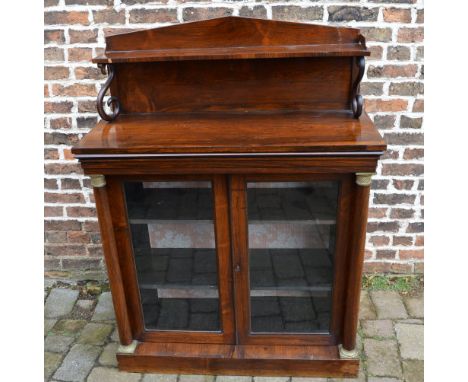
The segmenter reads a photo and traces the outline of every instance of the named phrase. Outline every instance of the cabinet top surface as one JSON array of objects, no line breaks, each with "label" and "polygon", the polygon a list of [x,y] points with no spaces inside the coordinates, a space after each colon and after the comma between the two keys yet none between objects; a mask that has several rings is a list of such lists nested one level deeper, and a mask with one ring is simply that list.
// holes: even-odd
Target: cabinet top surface
[{"label": "cabinet top surface", "polygon": [[363,113],[359,119],[355,119],[350,112],[277,112],[168,113],[122,115],[111,123],[101,121],[71,151],[79,158],[166,155],[214,154],[218,155],[275,153],[279,154],[310,153],[381,153],[386,147],[384,141],[367,115]]},{"label": "cabinet top surface", "polygon": [[101,63],[151,62],[156,61],[235,59],[303,57],[341,56],[366,56],[370,54],[358,29],[259,19],[229,16],[220,18],[186,23],[108,36],[106,38],[106,49],[104,54],[94,58],[92,62]]}]

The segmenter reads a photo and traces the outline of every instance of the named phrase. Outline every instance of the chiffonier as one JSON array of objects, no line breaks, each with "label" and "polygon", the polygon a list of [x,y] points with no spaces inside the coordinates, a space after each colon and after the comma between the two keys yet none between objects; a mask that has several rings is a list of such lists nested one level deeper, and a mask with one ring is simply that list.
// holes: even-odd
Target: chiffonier
[{"label": "chiffonier", "polygon": [[356,344],[359,300],[371,176],[386,145],[364,110],[359,88],[365,67],[364,57],[370,54],[358,29],[234,17],[227,17],[107,36],[105,53],[93,59],[107,77],[96,101],[101,120],[72,150],[93,185],[104,251],[121,344],[117,359],[121,370],[145,372],[247,375],[352,376],[358,373],[359,359]]}]

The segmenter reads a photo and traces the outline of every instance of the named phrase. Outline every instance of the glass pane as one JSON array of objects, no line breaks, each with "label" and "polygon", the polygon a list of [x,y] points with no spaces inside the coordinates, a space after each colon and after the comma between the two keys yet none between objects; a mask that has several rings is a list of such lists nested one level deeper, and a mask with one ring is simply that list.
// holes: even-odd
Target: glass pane
[{"label": "glass pane", "polygon": [[250,295],[252,332],[309,333],[328,332],[330,328],[332,297],[333,271],[338,190],[338,182],[249,182],[247,185]]},{"label": "glass pane", "polygon": [[213,213],[213,196],[210,182],[125,182],[126,200],[139,287],[142,304],[145,328],[151,330],[220,331],[218,282]]}]

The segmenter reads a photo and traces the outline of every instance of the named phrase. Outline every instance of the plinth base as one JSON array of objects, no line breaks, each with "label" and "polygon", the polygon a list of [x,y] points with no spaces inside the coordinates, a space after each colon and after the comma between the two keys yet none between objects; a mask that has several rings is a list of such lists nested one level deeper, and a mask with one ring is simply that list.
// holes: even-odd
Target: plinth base
[{"label": "plinth base", "polygon": [[357,377],[359,366],[359,359],[344,359],[340,358],[338,346],[277,346],[243,345],[194,344],[168,343],[139,343],[133,354],[123,353],[118,353],[117,357],[120,370],[134,372],[146,372],[180,374],[242,375],[277,376],[349,377]]}]

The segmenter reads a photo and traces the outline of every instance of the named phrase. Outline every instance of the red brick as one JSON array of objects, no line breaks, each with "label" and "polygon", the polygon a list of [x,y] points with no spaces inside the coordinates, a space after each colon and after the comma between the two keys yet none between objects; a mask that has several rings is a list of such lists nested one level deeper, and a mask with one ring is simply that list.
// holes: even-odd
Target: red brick
[{"label": "red brick", "polygon": [[423,27],[420,27],[416,28],[400,28],[398,32],[397,38],[398,42],[408,43],[421,42],[424,40],[424,29]]},{"label": "red brick", "polygon": [[383,11],[383,17],[385,22],[389,22],[410,23],[411,21],[411,9],[393,8],[384,8]]},{"label": "red brick", "polygon": [[68,61],[73,62],[79,62],[84,61],[89,62],[92,58],[93,54],[92,53],[92,49],[90,48],[83,48],[79,47],[81,48],[69,48],[68,51]]},{"label": "red brick", "polygon": [[44,227],[45,231],[62,231],[77,230],[81,230],[82,225],[81,222],[73,220],[62,221],[46,220],[44,223]]},{"label": "red brick", "polygon": [[417,14],[416,23],[424,23],[424,9],[419,9],[418,11],[417,9]]},{"label": "red brick", "polygon": [[45,149],[44,150],[44,159],[49,160],[58,160],[59,158],[59,153],[57,149],[51,148],[47,148]]},{"label": "red brick", "polygon": [[70,43],[73,44],[78,43],[82,44],[89,43],[95,43],[97,42],[98,34],[98,30],[96,29],[76,30],[70,29],[69,31]]},{"label": "red brick", "polygon": [[63,215],[63,207],[56,207],[44,206],[44,217],[62,217]]},{"label": "red brick", "polygon": [[424,164],[405,164],[387,163],[383,163],[382,168],[382,175],[403,176],[421,176],[424,172]]},{"label": "red brick", "polygon": [[396,257],[396,251],[394,250],[388,250],[380,249],[376,251],[376,258],[379,259],[395,259]]},{"label": "red brick", "polygon": [[423,259],[424,257],[424,251],[423,249],[420,249],[416,250],[399,250],[399,255],[400,259],[404,260],[419,259]]},{"label": "red brick", "polygon": [[53,102],[49,101],[44,103],[44,108],[45,113],[61,113],[59,114],[66,113],[70,113],[72,109],[74,103],[67,101]]},{"label": "red brick", "polygon": [[392,35],[392,29],[390,28],[383,28],[365,27],[361,27],[360,30],[366,39],[366,41],[387,42],[391,41]]},{"label": "red brick", "polygon": [[406,65],[392,65],[376,66],[372,65],[368,67],[367,74],[369,78],[387,78],[410,77],[415,77],[419,67],[415,64],[408,64]]},{"label": "red brick", "polygon": [[[106,76],[102,74],[100,70],[98,68],[94,67],[78,67],[76,68],[75,69],[75,76],[78,80],[85,79],[94,79],[96,80],[105,78]],[[95,111],[95,102],[94,105],[94,110],[92,111]]]},{"label": "red brick", "polygon": [[44,30],[44,43],[47,44],[55,43],[56,44],[63,44],[65,41],[65,37],[64,30],[58,29],[53,29],[51,30]]},{"label": "red brick", "polygon": [[368,261],[364,263],[364,272],[369,273],[401,273],[405,274],[408,273],[412,273],[413,269],[412,264],[407,263],[389,262]]},{"label": "red brick", "polygon": [[62,117],[58,118],[54,118],[50,119],[49,123],[51,129],[70,129],[72,126],[72,122],[71,118],[67,117]]},{"label": "red brick", "polygon": [[45,12],[44,17],[44,21],[46,25],[51,25],[62,24],[67,25],[74,24],[89,25],[88,16],[88,12],[84,11],[51,11],[49,12]]},{"label": "red brick", "polygon": [[56,179],[44,179],[44,189],[58,189],[58,184]]},{"label": "red brick", "polygon": [[123,10],[117,11],[111,8],[110,8],[102,10],[94,11],[93,12],[93,18],[95,23],[116,24],[124,24],[125,22],[125,11]]},{"label": "red brick", "polygon": [[71,244],[45,244],[45,254],[48,256],[82,256],[86,255],[86,250],[83,245]]},{"label": "red brick", "polygon": [[369,46],[368,49],[369,50],[371,54],[370,55],[367,59],[370,60],[381,60],[383,56],[383,48],[380,46]]},{"label": "red brick", "polygon": [[413,238],[410,236],[393,236],[393,241],[392,245],[395,246],[412,246],[413,244]]},{"label": "red brick", "polygon": [[369,222],[367,226],[367,232],[370,232],[369,233],[382,231],[383,232],[398,232],[399,228],[399,223],[395,221],[389,222],[381,222],[377,221],[379,222]]},{"label": "red brick", "polygon": [[89,234],[85,232],[81,231],[68,231],[67,234],[67,241],[70,243],[89,243],[90,239],[89,238]]},{"label": "red brick", "polygon": [[414,184],[414,181],[405,179],[406,180],[398,179],[393,179],[392,182],[394,188],[398,190],[411,190]]},{"label": "red brick", "polygon": [[96,258],[82,257],[84,258],[68,259],[62,259],[62,264],[63,270],[78,270],[82,271],[89,270],[94,270],[100,268],[101,264],[101,259]]},{"label": "red brick", "polygon": [[68,79],[69,77],[69,71],[68,67],[60,66],[52,66],[48,67],[44,67],[44,79],[47,80],[53,80]]},{"label": "red brick", "polygon": [[418,99],[414,101],[413,108],[412,112],[424,112],[424,100],[422,99]]},{"label": "red brick", "polygon": [[77,83],[65,86],[60,84],[53,84],[53,94],[57,96],[97,96],[96,86],[92,84],[88,84]]},{"label": "red brick", "polygon": [[382,208],[370,207],[368,213],[368,218],[374,219],[378,219],[386,217],[386,214],[388,209],[386,208]]},{"label": "red brick", "polygon": [[64,178],[62,179],[61,180],[61,189],[66,190],[81,190],[81,187],[80,182],[78,179],[68,178]]},{"label": "red brick", "polygon": [[75,206],[71,207],[66,207],[67,216],[72,217],[96,217],[96,212],[95,208],[91,207],[80,207]]},{"label": "red brick", "polygon": [[228,8],[224,7],[218,7],[200,8],[188,7],[183,9],[183,21],[193,21],[206,19],[210,19],[219,17],[223,17],[232,15],[233,9]]},{"label": "red brick", "polygon": [[417,237],[416,235],[415,246],[424,246],[424,236],[422,235],[418,235]]},{"label": "red brick", "polygon": [[138,9],[130,10],[130,17],[129,22],[132,23],[178,23],[177,15],[177,11],[174,7],[174,9]]},{"label": "red brick", "polygon": [[44,49],[44,60],[46,61],[55,62],[59,62],[64,61],[64,51],[62,48],[54,47],[48,47]]},{"label": "red brick", "polygon": [[71,151],[71,149],[64,149],[63,152],[65,161],[66,160],[74,160],[75,158]]},{"label": "red brick", "polygon": [[373,246],[378,247],[387,246],[390,242],[390,237],[386,236],[372,236],[369,240],[369,241]]},{"label": "red brick", "polygon": [[88,251],[88,255],[91,257],[103,257],[103,250],[101,245],[88,245],[87,249]]},{"label": "red brick", "polygon": [[46,192],[44,195],[45,202],[48,203],[84,203],[85,201],[84,197],[82,193],[52,193]]},{"label": "red brick", "polygon": [[420,159],[424,158],[424,150],[422,147],[421,149],[417,148],[413,149],[408,148],[404,150],[403,159]]},{"label": "red brick", "polygon": [[85,221],[87,222],[83,222],[83,230],[87,232],[94,232],[92,231],[99,232],[100,230],[99,223],[96,221]]},{"label": "red brick", "polygon": [[390,218],[395,219],[408,219],[414,217],[415,212],[413,209],[393,208],[391,209]]},{"label": "red brick", "polygon": [[414,267],[414,272],[418,274],[420,274],[424,273],[424,262],[415,262]]},{"label": "red brick", "polygon": [[80,165],[76,163],[65,164],[59,163],[49,163],[45,165],[45,170],[46,174],[53,175],[79,174],[83,173],[82,169]]},{"label": "red brick", "polygon": [[408,103],[406,100],[400,99],[385,100],[379,99],[365,99],[365,110],[370,113],[375,112],[395,112],[404,111],[407,109]]}]

